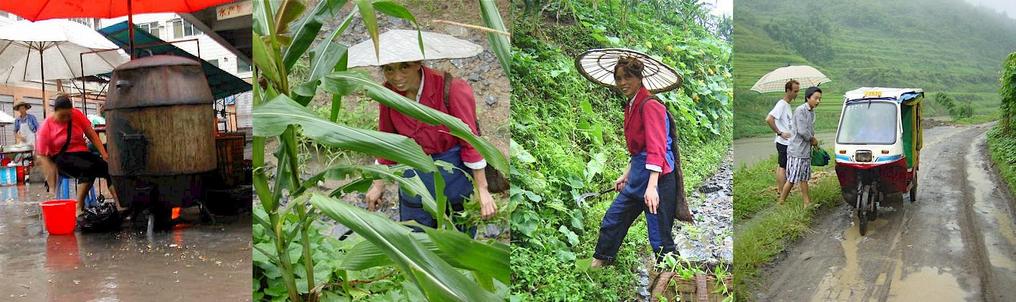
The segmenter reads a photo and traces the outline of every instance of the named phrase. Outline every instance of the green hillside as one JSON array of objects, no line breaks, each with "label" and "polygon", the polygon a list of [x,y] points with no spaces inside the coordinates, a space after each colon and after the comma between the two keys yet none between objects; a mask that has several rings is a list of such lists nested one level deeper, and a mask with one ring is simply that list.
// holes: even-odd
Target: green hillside
[{"label": "green hillside", "polygon": [[[735,71],[735,138],[768,134],[769,130],[762,119],[782,93],[761,94],[748,90],[757,79],[772,69],[793,64],[806,64],[816,67],[834,81],[823,85],[825,96],[817,117],[818,131],[831,131],[835,129],[844,91],[863,86],[922,87],[931,97],[936,93],[946,93],[963,102],[971,102],[977,115],[991,115],[997,112],[1000,100],[998,96],[1000,64],[1010,52],[1016,49],[1016,21],[999,13],[975,7],[961,0],[851,1],[815,0],[804,3],[789,1],[757,0],[753,1],[739,1],[735,7],[734,48],[733,67]],[[946,111],[929,101],[929,113],[944,116]],[[794,104],[800,104],[804,97],[800,95]]]}]

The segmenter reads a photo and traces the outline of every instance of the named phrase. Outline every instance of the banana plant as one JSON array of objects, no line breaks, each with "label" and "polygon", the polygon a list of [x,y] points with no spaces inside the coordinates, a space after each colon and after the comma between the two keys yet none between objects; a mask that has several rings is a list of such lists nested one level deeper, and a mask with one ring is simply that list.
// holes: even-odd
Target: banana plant
[{"label": "banana plant", "polygon": [[[254,222],[263,228],[273,243],[274,251],[258,248],[258,252],[277,264],[290,301],[318,301],[324,288],[340,288],[348,292],[350,285],[330,286],[315,279],[314,252],[309,238],[317,231],[311,224],[323,214],[346,226],[365,239],[357,248],[365,253],[344,262],[343,269],[356,270],[379,266],[395,266],[431,301],[483,301],[504,300],[495,295],[494,281],[508,283],[508,248],[502,244],[479,241],[455,231],[446,212],[447,199],[443,194],[443,181],[436,172],[436,195],[433,199],[417,177],[407,178],[400,176],[405,168],[434,173],[445,164],[435,162],[410,137],[347,126],[336,122],[343,97],[362,92],[371,99],[428,124],[447,126],[451,133],[474,146],[492,167],[507,173],[508,160],[487,141],[473,134],[461,120],[403,97],[370,80],[365,75],[347,70],[348,46],[338,41],[355,18],[360,17],[377,50],[381,48],[377,20],[378,13],[407,20],[419,30],[417,20],[406,8],[392,1],[349,0],[322,0],[309,8],[304,0],[254,0],[253,48],[255,68],[254,103],[253,181],[257,198],[266,215],[256,215]],[[425,209],[439,220],[439,229],[426,228],[425,236],[387,218],[344,203],[333,197],[363,189],[363,185],[380,178],[395,181],[403,191],[423,196]],[[301,137],[313,143],[372,157],[384,157],[401,163],[394,167],[335,165],[304,180],[297,152]],[[318,93],[330,93],[332,102],[329,119],[320,118],[306,107]],[[504,25],[492,1],[480,0],[484,19],[490,27],[503,30]],[[490,36],[491,43],[506,73],[510,54],[506,37]],[[324,179],[343,179],[351,181],[326,196],[309,191]],[[272,172],[266,165],[266,144],[269,139],[277,140],[279,146],[273,154],[278,161]],[[309,74],[304,78],[293,77],[292,70],[300,60],[308,62]],[[342,20],[332,32],[322,33],[322,26],[329,20]],[[342,16],[343,9],[348,3],[353,9]],[[462,255],[474,255],[464,259],[456,259]],[[313,45],[320,35],[325,38]]]}]

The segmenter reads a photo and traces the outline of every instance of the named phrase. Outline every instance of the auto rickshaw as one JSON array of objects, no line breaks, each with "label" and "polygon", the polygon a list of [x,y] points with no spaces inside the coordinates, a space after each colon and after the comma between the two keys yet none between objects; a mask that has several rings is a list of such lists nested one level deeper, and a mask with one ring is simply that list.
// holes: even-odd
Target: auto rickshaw
[{"label": "auto rickshaw", "polygon": [[921,103],[924,98],[924,90],[909,88],[889,88],[865,87],[846,92],[837,131],[835,149],[836,172],[845,201],[855,207],[861,235],[865,235],[868,221],[873,221],[877,216],[878,207],[885,199],[886,195],[907,193],[911,203],[916,202],[917,178],[922,140],[921,118],[922,112]]}]

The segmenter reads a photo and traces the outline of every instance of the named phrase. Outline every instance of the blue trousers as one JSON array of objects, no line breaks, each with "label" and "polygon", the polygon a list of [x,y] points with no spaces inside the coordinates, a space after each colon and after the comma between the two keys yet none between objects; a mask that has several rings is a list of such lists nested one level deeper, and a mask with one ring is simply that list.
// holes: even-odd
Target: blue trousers
[{"label": "blue trousers", "polygon": [[[460,157],[460,147],[456,146],[442,153],[432,155],[432,159],[450,163],[457,168],[452,171],[446,171],[442,168],[438,168],[445,182],[444,192],[450,206],[448,208],[449,214],[464,210],[463,201],[471,196],[473,192],[473,185],[463,171],[471,171],[464,164]],[[437,226],[435,218],[423,208],[421,197],[400,191],[399,196],[400,221],[413,221],[432,228]],[[435,196],[436,187],[433,173],[419,173],[415,170],[409,169],[404,172],[404,177],[419,176],[422,182],[428,189],[431,196]]]},{"label": "blue trousers", "polygon": [[[643,196],[636,197],[623,192],[617,196],[606,213],[601,223],[598,240],[594,254],[594,258],[611,262],[615,259],[622,242],[634,220],[642,213],[646,216],[649,241],[658,261],[664,254],[676,251],[673,234],[677,197],[675,173],[669,173],[660,177],[658,181],[658,192],[660,199],[656,214],[651,214],[645,204]],[[642,168],[633,165],[632,169]],[[648,184],[642,184],[643,188]]]}]

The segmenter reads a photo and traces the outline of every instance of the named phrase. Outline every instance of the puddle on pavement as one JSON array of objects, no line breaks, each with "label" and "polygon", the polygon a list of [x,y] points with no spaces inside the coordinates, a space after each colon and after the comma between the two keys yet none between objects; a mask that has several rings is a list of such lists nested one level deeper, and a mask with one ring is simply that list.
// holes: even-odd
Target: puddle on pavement
[{"label": "puddle on pavement", "polygon": [[997,208],[996,199],[1001,197],[993,195],[1000,193],[989,173],[990,165],[984,160],[985,156],[982,156],[980,147],[985,143],[985,136],[981,135],[971,146],[966,155],[966,171],[968,184],[973,188],[973,207],[975,214],[987,227],[984,231],[996,230],[993,232],[982,234],[989,262],[993,266],[1016,272],[1016,262],[1012,257],[1011,252],[1004,251],[999,248],[1016,246],[1016,234],[1012,229],[1013,222],[1005,210]]},{"label": "puddle on pavement", "polygon": [[964,301],[969,293],[962,288],[955,276],[950,273],[940,269],[932,267],[922,267],[917,270],[912,272],[905,272],[903,277],[894,279],[889,294],[890,300],[897,301]]},{"label": "puddle on pavement", "polygon": [[[862,265],[872,259],[860,259],[861,254],[861,244],[866,242],[878,232],[879,228],[888,228],[889,220],[881,217],[868,223],[867,236],[861,236],[857,224],[857,217],[853,216],[849,228],[843,231],[841,238],[837,238],[842,249],[844,262],[842,266],[832,267],[819,283],[810,301],[833,301],[854,300],[866,293],[871,282],[865,280]],[[892,240],[892,245],[885,250],[890,251],[900,239],[898,232]],[[878,276],[875,284],[881,284],[886,277],[883,273]],[[856,212],[850,211],[851,215]]]},{"label": "puddle on pavement", "polygon": [[[149,238],[142,227],[132,228],[127,227],[116,233],[49,235],[45,233],[38,204],[42,193],[42,186],[0,187],[0,294],[1,301],[170,301],[197,301],[192,297],[202,297],[215,301],[249,301],[251,284],[251,223],[249,214],[230,217],[219,217],[219,224],[181,224],[169,231],[155,233]],[[197,221],[197,208],[185,209],[182,217],[190,221]]]},{"label": "puddle on pavement", "polygon": [[859,255],[859,245],[864,239],[859,233],[856,223],[856,217],[853,217],[853,223],[842,234],[842,238],[838,238],[843,252],[844,262],[842,266],[830,268],[830,272],[826,274],[818,285],[817,289],[811,299],[813,301],[843,300],[848,299],[863,290],[863,282],[861,278]]}]

